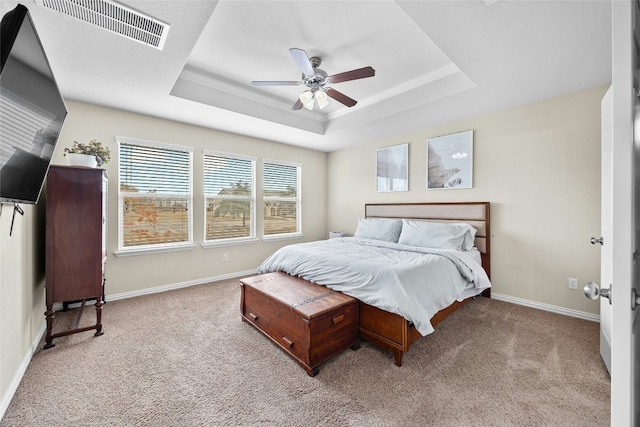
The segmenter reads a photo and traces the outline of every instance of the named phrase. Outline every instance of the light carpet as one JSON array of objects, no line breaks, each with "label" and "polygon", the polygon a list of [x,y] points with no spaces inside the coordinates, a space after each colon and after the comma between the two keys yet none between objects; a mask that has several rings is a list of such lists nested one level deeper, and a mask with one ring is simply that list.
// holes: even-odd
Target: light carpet
[{"label": "light carpet", "polygon": [[[469,303],[438,326],[434,333],[416,342],[403,359],[403,367],[395,367],[391,353],[364,342],[357,352],[349,349],[322,365],[318,375],[312,378],[284,352],[240,318],[240,291],[237,279],[106,303],[103,312],[104,336],[94,337],[92,331],[55,339],[56,347],[43,351],[41,342],[0,426],[458,426],[609,426],[610,379],[599,355],[599,324],[482,297]],[[57,314],[57,327],[72,323],[74,312]],[[83,322],[95,322],[94,307],[86,307]]]}]

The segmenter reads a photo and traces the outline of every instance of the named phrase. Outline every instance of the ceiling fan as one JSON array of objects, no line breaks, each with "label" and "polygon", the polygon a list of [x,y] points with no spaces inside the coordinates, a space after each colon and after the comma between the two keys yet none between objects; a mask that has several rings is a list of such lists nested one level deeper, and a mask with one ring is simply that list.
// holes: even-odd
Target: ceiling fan
[{"label": "ceiling fan", "polygon": [[292,110],[298,110],[303,107],[312,110],[316,103],[321,110],[328,105],[328,96],[348,107],[352,107],[356,105],[357,101],[328,86],[331,84],[354,80],[362,78],[371,77],[375,75],[375,70],[370,66],[328,76],[326,72],[319,68],[322,59],[316,56],[309,58],[304,50],[296,48],[288,49],[302,72],[301,81],[251,81],[252,86],[288,86],[305,85],[307,88],[299,97],[292,107]]}]

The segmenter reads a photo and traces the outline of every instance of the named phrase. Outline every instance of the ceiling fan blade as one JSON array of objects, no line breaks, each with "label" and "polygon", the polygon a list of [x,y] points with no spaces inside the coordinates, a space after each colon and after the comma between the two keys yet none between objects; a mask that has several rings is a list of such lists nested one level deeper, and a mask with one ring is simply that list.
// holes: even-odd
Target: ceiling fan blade
[{"label": "ceiling fan blade", "polygon": [[302,100],[298,99],[297,100],[294,104],[291,109],[294,110],[300,110],[303,106]]},{"label": "ceiling fan blade", "polygon": [[357,104],[357,101],[356,101],[349,97],[334,89],[330,88],[326,91],[327,96],[328,96],[347,106],[348,107],[352,107]]},{"label": "ceiling fan blade", "polygon": [[375,75],[375,70],[369,66],[358,69],[336,74],[328,77],[331,83],[337,83],[364,78],[371,77]]},{"label": "ceiling fan blade", "polygon": [[290,52],[294,59],[305,76],[311,77],[315,75],[315,73],[307,55],[305,51],[301,49],[295,48],[289,48]]},{"label": "ceiling fan blade", "polygon": [[254,86],[295,86],[300,84],[300,82],[298,81],[253,81],[250,83]]}]

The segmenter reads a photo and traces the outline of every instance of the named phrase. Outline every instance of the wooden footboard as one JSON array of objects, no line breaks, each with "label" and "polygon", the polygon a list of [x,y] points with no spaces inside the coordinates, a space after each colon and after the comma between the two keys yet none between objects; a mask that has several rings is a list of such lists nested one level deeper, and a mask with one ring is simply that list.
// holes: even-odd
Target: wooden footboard
[{"label": "wooden footboard", "polygon": [[[360,321],[360,337],[394,353],[395,363],[398,367],[402,366],[402,360],[404,353],[408,351],[411,345],[423,336],[416,329],[414,325],[407,320],[396,314],[391,313],[359,301]],[[455,302],[432,317],[431,321],[433,328],[466,303],[468,299],[461,302]]]}]

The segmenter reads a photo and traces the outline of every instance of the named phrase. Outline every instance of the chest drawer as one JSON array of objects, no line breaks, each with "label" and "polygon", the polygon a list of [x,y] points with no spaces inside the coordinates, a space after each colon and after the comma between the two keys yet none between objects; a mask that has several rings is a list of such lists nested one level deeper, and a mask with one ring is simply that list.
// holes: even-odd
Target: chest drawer
[{"label": "chest drawer", "polygon": [[246,319],[256,327],[290,352],[298,356],[307,363],[309,363],[307,356],[309,352],[308,328],[309,322],[299,315],[291,308],[261,293],[250,287],[243,287],[244,291],[244,305],[243,314]]}]

